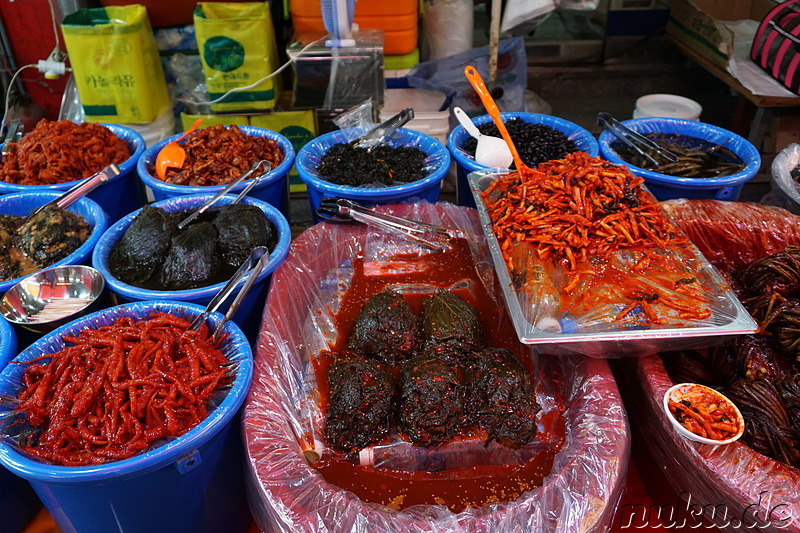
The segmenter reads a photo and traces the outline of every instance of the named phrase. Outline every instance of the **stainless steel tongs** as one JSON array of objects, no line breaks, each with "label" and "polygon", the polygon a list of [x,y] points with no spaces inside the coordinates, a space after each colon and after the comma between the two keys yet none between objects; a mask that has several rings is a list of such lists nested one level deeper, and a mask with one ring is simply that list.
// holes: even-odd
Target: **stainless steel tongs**
[{"label": "stainless steel tongs", "polygon": [[24,129],[21,119],[12,119],[9,123],[5,138],[4,137],[1,155],[4,156],[10,151],[10,144],[18,142],[23,137]]},{"label": "stainless steel tongs", "polygon": [[677,155],[659,145],[650,139],[632,130],[615,119],[608,113],[602,112],[598,114],[598,124],[602,127],[610,132],[628,147],[644,158],[655,167],[662,165],[644,150],[647,149],[654,151],[670,162],[677,162],[679,159]]},{"label": "stainless steel tongs", "polygon": [[62,209],[66,209],[78,200],[93,191],[94,189],[120,174],[120,169],[116,164],[112,163],[110,165],[102,169],[93,175],[82,180],[74,186],[60,195],[56,198],[30,212],[28,219],[39,213],[50,206],[55,205]]},{"label": "stainless steel tongs", "polygon": [[403,109],[395,115],[366,133],[356,140],[352,145],[357,148],[365,148],[370,151],[389,139],[394,132],[409,121],[414,118],[414,109],[409,107]]},{"label": "stainless steel tongs", "polygon": [[366,208],[351,200],[339,198],[325,198],[320,201],[320,207],[315,211],[322,220],[335,223],[347,223],[351,221],[356,221],[413,241],[430,250],[442,252],[450,248],[449,242],[455,235],[445,228],[392,215],[382,213]]}]

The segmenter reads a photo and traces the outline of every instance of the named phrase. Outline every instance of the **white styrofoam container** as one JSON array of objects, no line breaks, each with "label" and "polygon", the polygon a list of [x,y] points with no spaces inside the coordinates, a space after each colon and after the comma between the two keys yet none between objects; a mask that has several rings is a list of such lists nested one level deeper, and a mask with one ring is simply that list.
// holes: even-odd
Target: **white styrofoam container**
[{"label": "white styrofoam container", "polygon": [[383,122],[407,107],[413,108],[415,117],[403,127],[430,135],[446,145],[450,129],[449,120],[449,109],[438,111],[445,103],[446,95],[442,92],[411,88],[400,88],[396,89],[387,89],[384,94],[384,105],[379,113],[379,121]]}]

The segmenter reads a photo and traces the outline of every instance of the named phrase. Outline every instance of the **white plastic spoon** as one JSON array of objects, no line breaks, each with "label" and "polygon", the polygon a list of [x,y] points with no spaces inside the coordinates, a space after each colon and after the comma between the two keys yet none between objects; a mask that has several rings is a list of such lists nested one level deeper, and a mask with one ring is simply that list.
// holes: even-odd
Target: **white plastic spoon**
[{"label": "white plastic spoon", "polygon": [[497,168],[508,169],[513,160],[513,157],[507,143],[501,138],[489,136],[482,134],[463,110],[459,107],[454,107],[453,111],[460,124],[465,128],[468,133],[478,141],[475,156],[475,160],[477,164],[493,168]]}]

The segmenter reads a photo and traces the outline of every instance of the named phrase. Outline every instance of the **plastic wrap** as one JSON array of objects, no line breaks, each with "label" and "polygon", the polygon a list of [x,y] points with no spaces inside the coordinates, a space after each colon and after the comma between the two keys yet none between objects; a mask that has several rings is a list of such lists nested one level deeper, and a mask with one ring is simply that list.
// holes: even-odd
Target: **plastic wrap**
[{"label": "plastic wrap", "polygon": [[[754,451],[741,441],[723,446],[709,446],[690,442],[679,435],[673,428],[662,406],[663,397],[667,389],[674,384],[667,374],[661,359],[655,356],[638,360],[635,390],[641,396],[629,413],[644,433],[658,469],[665,473],[673,487],[685,499],[691,494],[691,510],[697,518],[702,507],[707,519],[712,520],[731,533],[749,528],[764,531],[800,531],[800,472]],[[780,251],[788,244],[800,244],[800,218],[785,211],[755,204],[735,204],[716,201],[674,201],[665,206],[675,220],[694,239],[703,252],[724,262],[731,268],[737,268],[759,257]]]},{"label": "plastic wrap", "polygon": [[[542,486],[524,494],[514,502],[490,504],[456,514],[441,506],[417,505],[398,512],[363,500],[328,483],[304,459],[303,450],[321,446],[321,415],[313,395],[316,387],[311,361],[337,335],[332,322],[350,261],[362,250],[366,261],[380,259],[412,245],[361,226],[318,224],[295,239],[290,256],[274,275],[258,342],[254,382],[242,415],[249,470],[248,490],[251,512],[262,531],[343,531],[360,532],[383,531],[495,531],[585,532],[607,530],[621,493],[629,455],[629,434],[624,410],[606,362],[576,357],[534,359],[537,374],[552,378],[539,383],[536,397],[545,402],[550,386],[564,399],[567,436]],[[474,211],[450,205],[421,203],[381,207],[381,211],[459,230],[469,241],[478,271],[496,300],[498,293],[480,226]]]},{"label": "plastic wrap", "polygon": [[621,158],[611,146],[617,139],[608,129],[601,133],[598,139],[601,154],[603,158],[614,163],[627,166],[633,174],[643,177],[647,186],[656,198],[662,201],[675,198],[737,200],[745,182],[754,177],[761,165],[761,158],[757,149],[746,139],[726,129],[697,121],[672,118],[657,118],[650,117],[622,121],[622,124],[639,133],[674,133],[694,137],[721,145],[741,158],[745,166],[743,170],[737,173],[722,177],[701,179],[676,177],[647,170],[631,165]]},{"label": "plastic wrap", "polygon": [[17,354],[17,340],[15,332],[12,325],[8,321],[1,317],[0,318],[0,370],[4,368]]},{"label": "plastic wrap", "polygon": [[[234,521],[233,511],[237,502],[229,500],[238,488],[235,484],[222,487],[213,485],[222,479],[212,475],[217,463],[231,465],[222,455],[221,441],[206,445],[232,424],[251,384],[253,372],[253,359],[249,343],[235,323],[227,322],[222,329],[228,336],[221,346],[222,352],[233,364],[234,379],[224,396],[202,422],[182,436],[128,459],[105,464],[79,467],[56,466],[33,459],[19,449],[9,435],[14,433],[12,422],[19,417],[8,402],[0,408],[0,425],[2,432],[0,443],[0,463],[17,475],[30,481],[62,531],[125,531],[132,530],[209,531],[207,524],[212,522],[219,526]],[[146,318],[153,312],[166,312],[193,317],[204,311],[202,306],[177,302],[153,301],[120,305],[81,317],[47,334],[19,354],[14,361],[24,362],[61,349],[66,346],[61,334],[77,334],[81,329],[106,325],[123,316]],[[0,390],[4,397],[15,397],[25,364],[10,364],[0,375]],[[209,326],[215,328],[224,316],[215,312],[209,319]],[[220,491],[211,499],[206,494],[210,488]],[[185,456],[196,459],[194,464],[184,464]],[[194,513],[186,514],[186,508],[196,509]],[[148,497],[142,498],[142,490],[147,490]],[[242,482],[234,476],[232,483]],[[227,515],[221,521],[219,513]]]},{"label": "plastic wrap", "polygon": [[[109,218],[103,209],[95,202],[87,198],[83,198],[68,208],[68,210],[83,217],[92,229],[92,233],[85,242],[74,251],[62,259],[48,266],[48,268],[61,265],[88,263],[93,250],[108,226]],[[10,194],[0,196],[0,214],[26,216],[33,210],[57,198],[62,193],[53,191],[51,192],[34,192]],[[0,294],[4,293],[23,278],[22,277],[0,282]]]},{"label": "plastic wrap", "polygon": [[779,153],[772,162],[771,173],[771,191],[760,201],[765,204],[785,208],[794,214],[800,214],[800,186],[792,176],[792,171],[800,165],[800,144],[790,144]]}]

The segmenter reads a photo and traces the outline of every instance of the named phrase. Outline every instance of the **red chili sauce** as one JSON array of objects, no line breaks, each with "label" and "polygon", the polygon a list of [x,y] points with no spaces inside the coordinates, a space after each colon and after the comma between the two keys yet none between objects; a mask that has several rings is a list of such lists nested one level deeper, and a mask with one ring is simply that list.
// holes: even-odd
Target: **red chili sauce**
[{"label": "red chili sauce", "polygon": [[[540,452],[526,463],[519,465],[486,465],[436,472],[406,472],[351,463],[336,455],[312,464],[329,483],[353,493],[363,501],[377,503],[399,510],[418,504],[444,505],[454,512],[461,512],[467,507],[479,507],[488,503],[517,500],[523,493],[539,487],[551,470],[554,457],[564,440],[565,428],[563,409],[542,415],[536,439],[559,443]],[[341,350],[346,344],[358,313],[366,300],[391,285],[418,283],[448,288],[462,280],[471,280],[474,291],[460,290],[456,293],[476,309],[481,319],[485,345],[506,348],[520,357],[530,373],[530,358],[522,356],[527,350],[518,341],[512,324],[501,304],[490,297],[479,277],[467,240],[454,239],[452,249],[442,253],[392,257],[391,269],[386,263],[365,263],[361,257],[354,260],[355,273],[335,320],[339,337],[333,351]],[[314,364],[324,412],[329,392],[326,377],[331,357],[324,352]],[[421,312],[424,294],[403,294],[416,313]],[[399,262],[405,268],[397,268]]]}]

